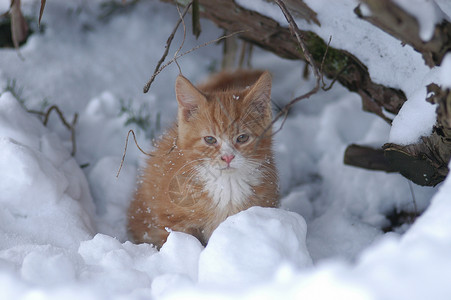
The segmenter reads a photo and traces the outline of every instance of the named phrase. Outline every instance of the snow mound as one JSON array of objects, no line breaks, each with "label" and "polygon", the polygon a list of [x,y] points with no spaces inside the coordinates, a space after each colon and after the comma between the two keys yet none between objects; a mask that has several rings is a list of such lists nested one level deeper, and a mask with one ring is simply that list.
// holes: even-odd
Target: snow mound
[{"label": "snow mound", "polygon": [[311,266],[312,262],[305,243],[307,230],[305,220],[298,214],[274,208],[253,207],[230,217],[217,228],[212,235],[206,248],[201,254],[199,262],[199,282],[223,285],[244,285],[270,279],[281,264],[287,263],[300,268]]},{"label": "snow mound", "polygon": [[70,248],[78,247],[79,241],[91,238],[94,231],[91,222],[94,208],[85,178],[80,168],[64,147],[58,137],[46,129],[41,122],[26,112],[12,94],[7,92],[0,96],[0,165],[0,188],[2,192],[0,196],[0,203],[2,207],[0,221],[1,249],[30,243],[37,244],[50,244],[57,247]]}]

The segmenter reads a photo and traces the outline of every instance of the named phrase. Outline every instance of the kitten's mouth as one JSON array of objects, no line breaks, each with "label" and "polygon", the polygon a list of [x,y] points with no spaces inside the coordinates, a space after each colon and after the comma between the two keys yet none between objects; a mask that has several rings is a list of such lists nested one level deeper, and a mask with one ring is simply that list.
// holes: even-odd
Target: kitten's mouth
[{"label": "kitten's mouth", "polygon": [[235,170],[236,168],[230,166],[226,166],[218,169],[221,171],[230,172]]}]

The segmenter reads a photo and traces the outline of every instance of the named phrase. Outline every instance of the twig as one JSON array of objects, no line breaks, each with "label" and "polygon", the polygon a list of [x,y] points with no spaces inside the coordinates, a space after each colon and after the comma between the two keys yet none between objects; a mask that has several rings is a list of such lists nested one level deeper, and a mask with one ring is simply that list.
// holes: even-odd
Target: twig
[{"label": "twig", "polygon": [[320,75],[319,71],[314,62],[314,60],[310,52],[309,52],[305,43],[303,34],[297,26],[297,25],[292,16],[286,7],[283,1],[281,0],[275,0],[276,4],[279,6],[283,13],[286,19],[289,24],[291,33],[296,37],[298,42],[302,49],[304,56],[309,64],[312,66],[314,74],[318,81],[319,79],[320,81]]},{"label": "twig", "polygon": [[346,71],[349,66],[350,65],[345,65],[334,77],[330,84],[326,87],[324,80],[323,83],[322,89],[323,91],[327,91],[331,89],[340,76],[344,71]]},{"label": "twig", "polygon": [[[183,47],[184,44],[186,39],[186,27],[184,19],[184,16],[181,14],[180,9],[178,3],[176,3],[177,10],[181,21],[183,26],[183,38],[182,42],[177,50],[174,55],[174,58],[176,57]],[[180,75],[181,73],[181,68],[176,59],[175,60],[175,62],[179,70]],[[194,1],[190,2],[193,3],[194,3]]]},{"label": "twig", "polygon": [[329,86],[326,86],[326,84],[324,80],[324,76],[323,69],[324,64],[332,38],[332,36],[330,36],[324,55],[322,59],[321,65],[320,68],[321,77],[322,85],[322,89],[323,91],[327,91],[331,89],[336,81],[337,81],[340,75],[347,69],[349,65],[348,64],[342,67],[339,72],[335,75]]},{"label": "twig", "polygon": [[68,123],[64,117],[63,113],[61,111],[58,106],[54,105],[52,105],[46,112],[44,116],[44,120],[43,123],[46,127],[49,120],[50,113],[54,110],[57,112],[61,120],[65,126],[69,129],[70,129],[71,125]]},{"label": "twig", "polygon": [[127,134],[126,141],[124,149],[124,152],[121,161],[120,166],[117,173],[116,177],[119,177],[120,172],[124,163],[127,150],[129,137],[130,133],[132,133],[134,140],[135,144],[140,151],[145,155],[150,156],[154,156],[151,154],[146,152],[138,145],[134,131],[131,129],[130,129]]},{"label": "twig", "polygon": [[[71,155],[74,156],[76,152],[75,128],[78,119],[78,115],[79,114],[75,113],[73,119],[72,124],[68,123],[59,107],[55,105],[53,105],[44,113],[39,113],[40,114],[44,116],[44,120],[43,121],[44,126],[47,126],[51,112],[54,110],[56,111],[60,118],[60,119],[64,125],[71,133],[72,150]],[[34,112],[32,113],[37,113],[39,112],[32,111]]]},{"label": "twig", "polygon": [[71,135],[72,149],[71,155],[74,156],[76,152],[76,148],[75,133],[75,126],[78,120],[78,115],[79,114],[75,113],[73,119],[70,131],[71,131]]},{"label": "twig", "polygon": [[[327,45],[324,55],[321,62],[320,68],[321,78],[323,86],[323,90],[324,89],[326,85],[324,81],[323,67],[324,65],[325,59],[327,55],[328,50],[332,39],[332,36],[330,36]],[[330,88],[332,86],[331,84]]]},{"label": "twig", "polygon": [[292,16],[286,7],[282,0],[275,0],[275,2],[279,7],[283,13],[289,25],[291,33],[295,36],[303,52],[304,56],[306,60],[311,66],[313,70],[314,75],[316,79],[316,84],[314,88],[310,91],[304,94],[293,99],[280,110],[271,123],[263,132],[261,136],[263,137],[279,119],[283,116],[284,118],[280,126],[273,134],[273,135],[279,132],[283,127],[289,112],[290,108],[296,103],[304,99],[308,98],[314,94],[317,93],[320,88],[321,77],[320,72],[314,62],[313,58],[311,54],[308,50],[305,43],[303,34],[298,27]]},{"label": "twig", "polygon": [[[209,45],[230,37],[247,31],[248,30],[241,30],[243,31],[238,31],[228,35],[222,36],[214,40],[209,41],[204,43],[205,44],[198,45],[183,53],[176,56],[172,59],[162,66],[154,73],[149,81],[150,83],[153,82],[156,76],[167,67],[175,61],[181,57],[194,51],[198,49]],[[145,93],[146,91],[147,83],[144,89]]]},{"label": "twig", "polygon": [[150,79],[146,84],[144,87],[143,92],[146,93],[149,91],[151,85],[155,78],[157,74],[161,72],[160,67],[166,58],[168,54],[170,46],[177,30],[184,17],[194,1],[190,1],[186,6],[184,10],[181,15],[181,18],[177,21],[176,25],[173,30],[166,43],[165,50],[154,71],[154,73]]}]

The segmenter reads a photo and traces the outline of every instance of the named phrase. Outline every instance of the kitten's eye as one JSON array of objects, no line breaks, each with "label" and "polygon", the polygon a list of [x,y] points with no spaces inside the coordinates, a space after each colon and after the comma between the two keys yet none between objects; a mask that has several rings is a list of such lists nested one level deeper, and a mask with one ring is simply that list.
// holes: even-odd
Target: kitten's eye
[{"label": "kitten's eye", "polygon": [[249,136],[248,134],[242,134],[238,136],[236,140],[239,143],[245,143],[247,140],[248,142]]},{"label": "kitten's eye", "polygon": [[204,140],[207,144],[212,145],[216,144],[217,142],[216,138],[215,138],[212,136],[208,136],[204,137]]}]

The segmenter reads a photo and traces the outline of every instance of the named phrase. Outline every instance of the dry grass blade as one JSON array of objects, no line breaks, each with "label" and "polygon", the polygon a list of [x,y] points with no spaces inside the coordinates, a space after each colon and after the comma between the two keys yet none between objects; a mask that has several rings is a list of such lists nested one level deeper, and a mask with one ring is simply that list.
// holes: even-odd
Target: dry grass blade
[{"label": "dry grass blade", "polygon": [[116,177],[119,177],[119,175],[123,166],[123,162],[124,163],[128,145],[128,142],[130,134],[130,132],[133,136],[135,144],[140,151],[145,155],[149,156],[153,156],[151,154],[146,152],[138,145],[134,131],[132,129],[128,131],[125,144],[124,151],[121,161],[120,166],[116,175]]},{"label": "dry grass blade", "polygon": [[22,14],[21,9],[21,4],[20,0],[12,0],[10,9],[11,21],[11,31],[14,48],[18,49],[21,42],[25,40],[28,32],[28,26],[25,19]]},{"label": "dry grass blade", "polygon": [[40,12],[39,17],[38,23],[39,27],[41,23],[41,20],[44,10],[46,2],[46,0],[41,0]]}]

